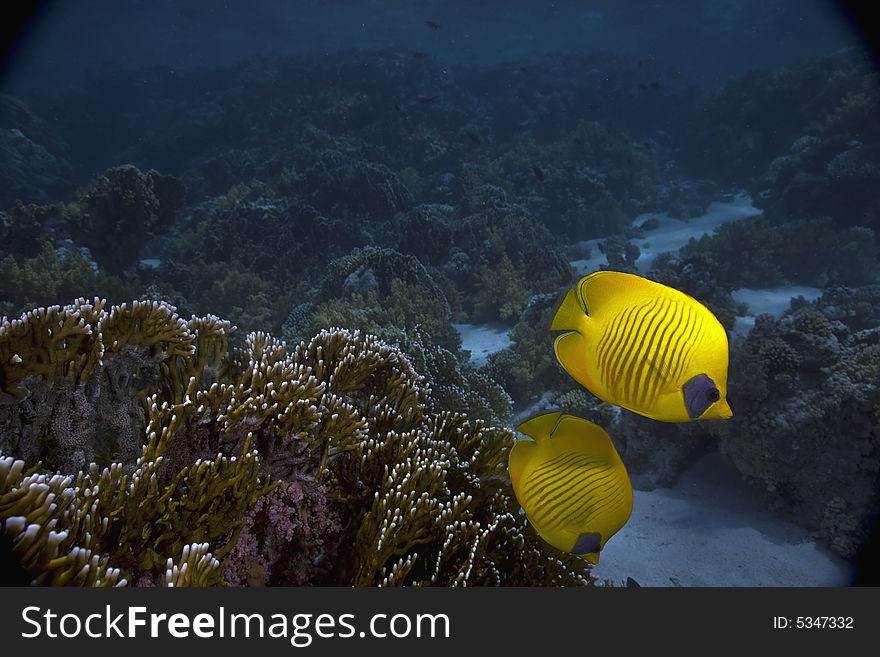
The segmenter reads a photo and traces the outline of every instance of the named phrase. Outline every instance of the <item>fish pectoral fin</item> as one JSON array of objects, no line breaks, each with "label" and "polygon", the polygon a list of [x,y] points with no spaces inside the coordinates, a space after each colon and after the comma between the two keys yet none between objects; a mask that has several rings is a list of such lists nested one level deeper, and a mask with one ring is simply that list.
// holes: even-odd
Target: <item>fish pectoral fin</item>
[{"label": "fish pectoral fin", "polygon": [[661,389],[660,387],[661,393],[667,393],[674,392],[676,388],[673,374],[668,364],[660,358],[647,359],[648,364],[654,372],[655,372],[662,382]]}]

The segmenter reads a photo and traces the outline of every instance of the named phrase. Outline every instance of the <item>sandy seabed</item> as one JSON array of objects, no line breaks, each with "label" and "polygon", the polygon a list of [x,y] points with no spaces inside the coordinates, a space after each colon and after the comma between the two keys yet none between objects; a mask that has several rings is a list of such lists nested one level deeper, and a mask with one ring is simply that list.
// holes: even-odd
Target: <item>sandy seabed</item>
[{"label": "sandy seabed", "polygon": [[[686,471],[674,487],[647,491],[635,490],[633,513],[627,525],[606,544],[599,563],[593,570],[594,576],[620,584],[630,577],[643,586],[847,586],[853,581],[854,569],[850,564],[814,542],[805,530],[764,510],[757,497],[717,452],[703,458]],[[638,488],[638,476],[633,476],[633,485]]]}]

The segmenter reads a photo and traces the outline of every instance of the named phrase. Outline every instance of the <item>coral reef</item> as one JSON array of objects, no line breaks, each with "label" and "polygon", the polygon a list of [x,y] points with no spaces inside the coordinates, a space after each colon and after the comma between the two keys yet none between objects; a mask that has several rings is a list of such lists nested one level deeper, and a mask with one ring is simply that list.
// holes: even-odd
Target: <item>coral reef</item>
[{"label": "coral reef", "polygon": [[320,302],[299,304],[291,312],[283,327],[283,337],[291,344],[312,335],[323,326],[336,326],[370,333],[402,349],[429,381],[432,405],[438,409],[460,412],[471,418],[502,422],[509,417],[512,401],[505,391],[489,377],[459,362],[460,337],[451,324],[452,312],[443,291],[419,260],[390,249],[366,247],[330,263],[324,278],[313,294]]},{"label": "coral reef", "polygon": [[108,170],[93,181],[83,193],[76,204],[69,206],[67,220],[71,228],[89,249],[100,265],[117,274],[139,262],[141,248],[149,238],[170,228],[184,201],[185,189],[181,182],[172,176],[163,175],[154,170],[143,173],[132,165],[122,165]]},{"label": "coral reef", "polygon": [[21,571],[36,583],[87,585],[341,584],[356,585],[591,584],[588,564],[543,545],[521,517],[505,473],[512,432],[430,407],[431,390],[403,352],[359,331],[325,330],[293,349],[264,333],[250,333],[241,349],[229,349],[230,324],[212,316],[182,321],[170,306],[159,302],[137,302],[105,310],[102,300],[78,300],[74,305],[36,310],[0,327],[0,380],[3,396],[0,420],[0,526]]},{"label": "coral reef", "polygon": [[[717,228],[714,234],[690,241],[676,253],[659,254],[652,265],[649,277],[682,290],[707,304],[727,328],[732,328],[734,317],[744,311],[734,303],[730,293],[739,288],[763,288],[792,284],[826,287],[830,284],[845,285],[863,285],[873,282],[880,271],[880,249],[873,230],[857,226],[836,227],[828,218],[775,225],[762,217],[752,220],[729,223]],[[807,253],[814,253],[821,248],[821,257],[803,257]]]},{"label": "coral reef", "polygon": [[466,318],[473,321],[516,320],[533,295],[557,290],[571,281],[572,271],[557,242],[545,227],[535,220],[521,207],[508,201],[507,194],[500,188],[487,185],[478,185],[469,191],[459,206],[424,205],[398,216],[391,225],[395,248],[414,255],[426,266],[444,290],[451,306],[460,310],[460,321]]},{"label": "coral reef", "polygon": [[880,179],[875,157],[880,146],[880,124],[875,111],[880,101],[880,79],[868,56],[854,51],[843,51],[789,68],[746,75],[731,81],[704,102],[686,148],[688,167],[719,180],[746,183],[767,218],[775,223],[829,217],[839,226],[860,225],[879,231],[880,210],[876,198],[870,191]]},{"label": "coral reef", "polygon": [[53,135],[45,123],[41,120],[20,100],[0,94],[0,180],[4,180],[0,192],[0,207],[7,207],[17,200],[40,203],[55,201],[71,190],[73,174],[69,161],[70,153],[68,148]]},{"label": "coral reef", "polygon": [[74,247],[67,241],[57,248],[53,248],[49,242],[43,242],[39,251],[34,257],[17,261],[11,253],[0,259],[0,314],[14,316],[28,309],[44,304],[57,303],[70,298],[85,287],[112,299],[129,298],[137,294],[139,286],[129,280],[107,274],[97,269],[94,263],[80,250]]},{"label": "coral reef", "polygon": [[[540,544],[518,515],[498,466],[512,437],[502,427],[516,410],[549,403],[607,427],[642,488],[670,484],[691,460],[719,446],[771,504],[816,531],[842,554],[853,554],[866,534],[875,466],[880,242],[878,76],[871,61],[851,51],[732,79],[719,89],[696,92],[664,65],[596,54],[551,55],[514,68],[508,62],[476,68],[389,49],[218,65],[214,70],[102,70],[28,103],[0,96],[0,418],[2,547],[25,583],[233,584],[584,583],[590,573]],[[654,210],[684,219],[745,188],[764,216],[721,226],[715,233],[655,258],[649,276],[699,298],[730,328],[746,308],[732,301],[736,289],[802,285],[825,290],[817,304],[796,303],[781,321],[761,318],[749,339],[731,342],[732,425],[661,426],[601,403],[571,381],[553,357],[549,320],[561,290],[574,281],[569,261],[586,257],[582,240],[596,238],[612,269],[635,270],[635,215]],[[153,533],[142,561],[134,559],[134,524],[148,522],[134,506],[147,499],[169,504],[157,522],[176,527],[200,513],[229,515],[235,522],[171,537]],[[465,360],[453,323],[504,323],[513,342],[477,370]],[[85,294],[110,299],[57,306]]]},{"label": "coral reef", "polygon": [[754,72],[732,79],[701,102],[699,116],[692,128],[690,143],[693,151],[688,159],[706,175],[720,181],[742,181],[762,175],[775,158],[787,152],[792,144],[806,145],[802,137],[848,133],[854,137],[869,138],[877,133],[876,117],[868,107],[876,107],[876,73],[868,56],[854,51],[844,51],[805,62],[801,66]]},{"label": "coral reef", "polygon": [[506,187],[509,194],[516,190],[534,190],[529,193],[519,192],[529,210],[553,231],[574,240],[581,240],[615,233],[624,228],[629,220],[641,210],[632,200],[650,197],[660,179],[660,173],[653,159],[644,150],[634,147],[623,137],[596,121],[582,121],[570,132],[557,141],[540,145],[528,138],[511,146],[502,156],[490,162],[482,178],[487,182]]},{"label": "coral reef", "polygon": [[[320,154],[302,176],[302,184],[308,201],[332,217],[346,218],[349,212],[355,215],[365,213],[380,217],[406,209],[414,203],[411,193],[395,174],[386,165],[361,160],[338,151],[328,150]],[[344,206],[347,212],[340,215],[339,204],[340,199],[346,199]]]},{"label": "coral reef", "polygon": [[338,326],[361,329],[397,342],[401,334],[418,326],[427,338],[452,350],[457,350],[460,343],[459,336],[451,326],[452,312],[443,290],[417,258],[389,249],[366,247],[334,261],[326,267],[326,274],[316,289],[315,298],[320,301],[314,308],[313,326],[306,333],[312,333],[320,326]]},{"label": "coral reef", "polygon": [[720,440],[720,450],[775,509],[790,513],[842,556],[852,557],[866,539],[875,520],[880,483],[880,332],[877,328],[878,287],[874,286],[853,290],[833,287],[814,303],[795,302],[780,320],[762,315],[743,344],[732,353],[730,395],[735,414],[732,422],[712,428]]},{"label": "coral reef", "polygon": [[473,419],[479,419],[503,425],[509,421],[512,412],[513,400],[504,388],[483,370],[475,370],[471,365],[462,365],[454,353],[443,347],[432,343],[420,329],[401,334],[398,346],[410,358],[417,370],[425,375],[430,387],[429,403],[432,408],[457,412]]}]

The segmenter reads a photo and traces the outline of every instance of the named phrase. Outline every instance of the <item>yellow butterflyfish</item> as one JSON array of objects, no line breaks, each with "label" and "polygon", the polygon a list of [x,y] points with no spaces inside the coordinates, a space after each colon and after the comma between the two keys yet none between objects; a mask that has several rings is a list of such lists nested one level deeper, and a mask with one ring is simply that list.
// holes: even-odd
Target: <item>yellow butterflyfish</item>
[{"label": "yellow butterflyfish", "polygon": [[633,274],[610,271],[599,271],[582,278],[574,288],[569,290],[560,304],[550,326],[551,331],[567,331],[555,339],[554,349],[557,359],[571,376],[602,400],[650,418],[667,422],[731,418],[732,411],[727,401],[728,343],[725,329],[708,308],[683,292]]},{"label": "yellow butterflyfish", "polygon": [[631,515],[633,504],[633,492],[627,471],[608,434],[596,424],[575,416],[554,412],[534,417],[520,424],[516,430],[532,438],[516,441],[509,455],[509,471],[515,494],[530,523],[543,539],[558,549],[580,555],[593,564],[598,563],[599,555],[607,540],[623,527]]}]

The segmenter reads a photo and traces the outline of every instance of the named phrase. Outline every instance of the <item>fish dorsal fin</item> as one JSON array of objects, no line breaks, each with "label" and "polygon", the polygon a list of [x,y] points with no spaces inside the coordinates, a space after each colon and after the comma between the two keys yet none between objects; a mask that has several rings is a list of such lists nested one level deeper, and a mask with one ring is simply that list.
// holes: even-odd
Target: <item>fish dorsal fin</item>
[{"label": "fish dorsal fin", "polygon": [[560,451],[573,451],[594,457],[603,460],[610,459],[614,450],[613,444],[610,437],[604,429],[594,423],[579,417],[570,415],[562,415],[557,424],[551,436],[554,448]]},{"label": "fish dorsal fin", "polygon": [[578,417],[557,412],[535,415],[516,426],[515,430],[528,436],[533,440],[524,439],[519,440],[513,445],[509,457],[509,473],[512,481],[517,485],[523,472],[531,458],[543,458],[549,453],[571,451],[590,455],[601,460],[613,458],[614,447],[608,434],[598,425]]},{"label": "fish dorsal fin", "polygon": [[549,330],[554,331],[576,331],[581,328],[586,320],[586,311],[575,289],[569,289],[563,298],[559,303],[553,316]]},{"label": "fish dorsal fin", "polygon": [[627,299],[636,299],[648,296],[656,296],[657,283],[636,275],[617,271],[601,270],[588,275],[581,279],[576,286],[579,301],[588,315],[596,317],[605,306],[611,304],[618,308]]},{"label": "fish dorsal fin", "polygon": [[564,414],[560,412],[553,412],[549,413],[544,413],[533,416],[523,421],[516,427],[516,431],[529,436],[537,442],[541,442],[550,437]]},{"label": "fish dorsal fin", "polygon": [[515,430],[528,436],[533,440],[522,439],[517,441],[513,446],[508,459],[510,477],[515,486],[519,483],[523,471],[534,456],[539,444],[546,445],[557,424],[562,416],[561,412],[553,412],[535,415],[523,421],[516,428]]}]

